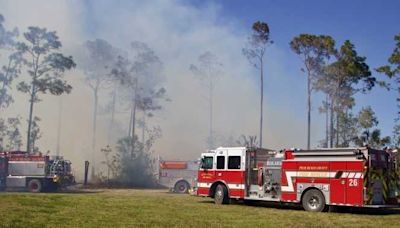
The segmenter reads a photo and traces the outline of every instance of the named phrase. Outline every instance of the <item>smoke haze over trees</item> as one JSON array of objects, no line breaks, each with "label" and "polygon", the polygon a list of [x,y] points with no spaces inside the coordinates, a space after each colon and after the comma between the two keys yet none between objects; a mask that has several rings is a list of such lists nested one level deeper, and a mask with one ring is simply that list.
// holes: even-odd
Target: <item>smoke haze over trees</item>
[{"label": "smoke haze over trees", "polygon": [[[76,69],[68,70],[74,65],[70,61],[63,74],[63,91],[68,92],[67,84],[73,88],[70,93],[62,95],[63,105],[60,153],[71,159],[79,171],[84,160],[95,160],[100,171],[104,173],[108,167],[114,167],[114,176],[122,176],[120,169],[131,170],[130,166],[124,163],[126,158],[148,163],[149,158],[140,154],[160,155],[168,159],[194,159],[211,145],[203,140],[212,134],[213,146],[250,145],[262,143],[263,147],[278,149],[292,147],[307,148],[307,79],[299,76],[299,71],[304,65],[288,44],[295,37],[306,32],[331,36],[336,42],[336,52],[324,60],[324,74],[317,68],[315,77],[323,86],[315,89],[311,99],[310,147],[317,147],[322,138],[324,146],[355,145],[355,138],[363,137],[359,121],[359,113],[363,107],[371,106],[380,124],[369,129],[369,136],[377,129],[381,130],[375,142],[381,146],[384,136],[391,134],[394,123],[388,102],[381,106],[376,100],[382,94],[392,94],[396,90],[387,91],[377,86],[365,95],[362,90],[371,88],[365,79],[380,80],[385,76],[371,70],[383,65],[392,72],[398,66],[398,62],[375,58],[368,50],[368,35],[363,41],[349,33],[343,34],[309,24],[310,30],[303,30],[299,22],[291,21],[298,26],[281,26],[275,15],[270,13],[250,21],[241,21],[225,14],[224,3],[205,3],[199,6],[179,1],[121,1],[117,3],[110,1],[4,1],[0,3],[0,66],[6,66],[0,70],[0,76],[8,79],[0,82],[0,125],[3,148],[23,149],[27,144],[30,98],[15,88],[21,82],[28,83],[24,91],[28,92],[32,76],[26,69],[33,69],[32,60],[20,56],[13,45],[20,41],[29,44],[22,33],[30,32],[29,26],[45,34],[54,31],[62,45],[55,51],[77,64]],[[43,152],[56,150],[59,103],[60,99],[48,92],[40,95],[41,102],[35,103],[31,121],[37,116],[41,120],[36,123],[40,128],[29,147],[36,147]],[[258,20],[265,20],[273,29],[274,44],[266,48],[264,66],[265,80],[260,85],[260,70],[251,66],[241,50],[246,44],[251,26]],[[206,51],[213,53],[223,65],[223,73],[218,73],[218,86],[213,86],[212,121],[210,125],[210,102],[204,102],[204,87],[194,78],[189,66],[193,64],[200,68],[196,59]],[[119,162],[100,164],[107,156],[99,150],[109,144],[113,147],[108,157],[119,156]],[[391,50],[383,50],[389,58],[397,42],[390,33]],[[336,85],[339,90],[329,90],[325,85]],[[323,113],[319,113],[318,106],[323,102]],[[260,106],[264,107],[265,113],[260,117]],[[355,63],[357,69],[347,67]],[[391,81],[395,90],[399,86]],[[151,148],[145,146],[150,139]],[[266,98],[260,103],[261,96]],[[260,94],[261,85],[264,91]],[[259,127],[262,121],[264,128]]]}]

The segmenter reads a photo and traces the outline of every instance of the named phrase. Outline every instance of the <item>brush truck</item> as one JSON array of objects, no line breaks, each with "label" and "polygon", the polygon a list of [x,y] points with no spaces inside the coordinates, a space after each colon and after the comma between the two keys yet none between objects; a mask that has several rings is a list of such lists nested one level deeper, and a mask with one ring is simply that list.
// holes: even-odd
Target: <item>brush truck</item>
[{"label": "brush truck", "polygon": [[168,188],[174,192],[179,193],[188,193],[196,184],[197,173],[199,166],[199,161],[183,161],[161,160],[159,157],[157,178],[159,184]]},{"label": "brush truck", "polygon": [[197,195],[214,198],[215,204],[228,204],[231,199],[243,200],[246,202],[263,201],[285,203],[294,203],[301,204],[306,211],[320,212],[337,206],[368,207],[377,208],[398,206],[398,197],[399,177],[396,172],[396,161],[389,151],[371,149],[367,147],[359,148],[343,148],[304,150],[290,149],[277,152],[272,150],[240,147],[221,147],[201,155],[201,165],[198,172]]},{"label": "brush truck", "polygon": [[74,183],[74,177],[71,171],[71,162],[60,157],[51,157],[46,155],[36,154],[29,154],[25,152],[15,151],[10,152],[0,152],[0,190],[27,190],[31,192],[38,192],[56,190],[64,186]]}]

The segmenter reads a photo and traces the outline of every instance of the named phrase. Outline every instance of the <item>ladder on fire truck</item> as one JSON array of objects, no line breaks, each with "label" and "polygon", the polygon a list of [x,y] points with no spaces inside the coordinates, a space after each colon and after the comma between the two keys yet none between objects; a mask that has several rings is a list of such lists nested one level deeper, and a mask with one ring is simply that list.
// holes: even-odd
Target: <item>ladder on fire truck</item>
[{"label": "ladder on fire truck", "polygon": [[367,159],[368,153],[368,147],[363,147],[361,148],[324,148],[308,150],[295,149],[291,150],[285,154],[286,159],[303,160],[311,161],[315,159],[316,160],[352,160],[356,160]]}]

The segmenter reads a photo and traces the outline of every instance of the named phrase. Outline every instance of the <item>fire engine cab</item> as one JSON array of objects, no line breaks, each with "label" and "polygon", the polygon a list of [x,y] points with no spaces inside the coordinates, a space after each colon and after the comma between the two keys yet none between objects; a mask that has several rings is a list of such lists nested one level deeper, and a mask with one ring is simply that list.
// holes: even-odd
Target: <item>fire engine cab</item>
[{"label": "fire engine cab", "polygon": [[304,209],[308,211],[322,211],[331,206],[380,207],[394,207],[398,205],[397,199],[398,195],[398,179],[395,164],[389,152],[382,150],[375,150],[367,147],[359,148],[344,148],[305,150],[290,149],[277,152],[273,150],[241,147],[221,147],[201,155],[201,164],[198,172],[197,195],[213,197],[216,204],[228,204],[232,198],[248,201],[271,201],[287,203],[301,203]]}]

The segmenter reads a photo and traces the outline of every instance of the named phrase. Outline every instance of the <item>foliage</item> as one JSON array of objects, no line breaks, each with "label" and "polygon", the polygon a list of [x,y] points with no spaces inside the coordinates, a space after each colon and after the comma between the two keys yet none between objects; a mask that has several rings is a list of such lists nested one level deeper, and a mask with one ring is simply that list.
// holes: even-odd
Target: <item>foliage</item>
[{"label": "foliage", "polygon": [[[398,124],[396,124],[393,129],[392,143],[396,148],[400,148],[400,125]],[[400,156],[400,153],[398,153],[399,154]]]},{"label": "foliage", "polygon": [[341,147],[349,147],[352,142],[358,137],[359,129],[359,119],[351,113],[339,112],[337,113],[339,122],[338,127],[337,129],[339,138],[338,141],[338,146]]},{"label": "foliage", "polygon": [[33,119],[32,123],[32,127],[30,137],[30,142],[31,144],[30,148],[31,148],[33,153],[35,153],[40,152],[39,148],[36,143],[42,136],[42,134],[39,127],[39,122],[42,120],[38,117],[36,115]]},{"label": "foliage", "polygon": [[[0,68],[0,110],[9,106],[13,101],[13,99],[10,93],[11,85],[14,79],[17,78],[20,73],[20,68],[22,61],[21,54],[17,52],[18,53],[12,53],[8,55],[6,59],[4,59],[5,64]],[[5,51],[2,53],[8,54],[8,52],[13,52],[15,48],[15,39],[18,35],[18,31],[16,28],[12,31],[8,31],[4,28],[3,24],[4,20],[3,16],[0,14],[0,50]],[[5,55],[0,54],[0,57]]]},{"label": "foliage", "polygon": [[345,119],[340,118],[340,112],[345,113],[349,113],[355,104],[354,95],[359,92],[363,92],[364,93],[372,89],[376,84],[381,85],[382,83],[375,78],[371,73],[369,67],[366,63],[366,58],[358,55],[353,44],[347,39],[342,46],[335,53],[335,61],[322,68],[323,75],[322,73],[316,81],[316,89],[325,93],[327,98],[324,104],[326,106],[322,109],[329,112],[329,123],[327,126],[327,130],[329,143],[325,143],[330,146],[339,146],[340,142],[341,134],[346,132],[339,129],[340,125],[344,124],[340,122]]},{"label": "foliage", "polygon": [[382,148],[390,145],[391,141],[391,137],[389,136],[381,137],[381,131],[378,129],[373,129],[371,132],[371,128],[377,126],[379,122],[376,117],[374,112],[370,106],[362,108],[359,113],[357,119],[358,117],[358,124],[363,131],[359,135],[358,137],[354,138],[354,143],[358,146],[363,146],[367,145],[373,148]]},{"label": "foliage", "polygon": [[262,69],[262,63],[265,52],[268,45],[273,44],[273,42],[270,37],[270,31],[269,27],[267,23],[260,21],[256,21],[252,26],[252,34],[248,37],[248,41],[246,47],[242,49],[242,51],[243,55],[247,57],[251,64],[258,69]]},{"label": "foliage", "polygon": [[400,76],[400,33],[396,35],[395,35],[394,39],[396,43],[396,45],[391,55],[388,60],[388,63],[390,64],[382,66],[376,69],[377,71],[385,74],[392,78],[392,77],[396,77],[396,82],[399,83],[400,83],[398,76]]},{"label": "foliage", "polygon": [[76,66],[75,62],[73,61],[72,56],[66,57],[62,53],[58,52],[62,45],[55,31],[49,31],[45,28],[34,27],[28,27],[28,31],[23,34],[25,41],[18,42],[16,48],[19,54],[20,52],[24,60],[24,64],[27,68],[27,72],[30,77],[30,81],[23,81],[18,84],[18,90],[29,95],[30,108],[29,111],[27,149],[28,153],[32,151],[31,133],[33,121],[32,116],[34,103],[40,102],[39,94],[44,94],[48,92],[53,95],[59,95],[70,92],[72,88],[63,78],[64,72],[70,70]]},{"label": "foliage", "polygon": [[115,151],[114,153],[109,146],[102,149],[102,152],[105,154],[106,160],[102,163],[106,165],[108,170],[107,179],[108,184],[115,186],[136,187],[148,187],[155,186],[155,180],[153,166],[154,160],[152,157],[152,151],[151,149],[157,139],[161,137],[161,128],[154,128],[148,131],[149,136],[145,142],[140,142],[137,136],[133,137],[125,137],[118,140]]},{"label": "foliage", "polygon": [[237,144],[241,146],[250,147],[257,147],[258,143],[257,136],[255,135],[251,135],[245,136],[247,135],[241,135],[236,141]]},{"label": "foliage", "polygon": [[361,127],[361,128],[366,129],[366,130],[378,125],[379,122],[378,121],[376,115],[375,117],[375,113],[370,106],[366,107],[363,107],[359,113],[358,116],[358,120]]},{"label": "foliage", "polygon": [[21,117],[17,116],[19,117],[16,117],[8,118],[7,121],[0,119],[0,151],[6,150],[7,151],[19,150],[22,145],[22,140],[20,130],[19,131]]}]

